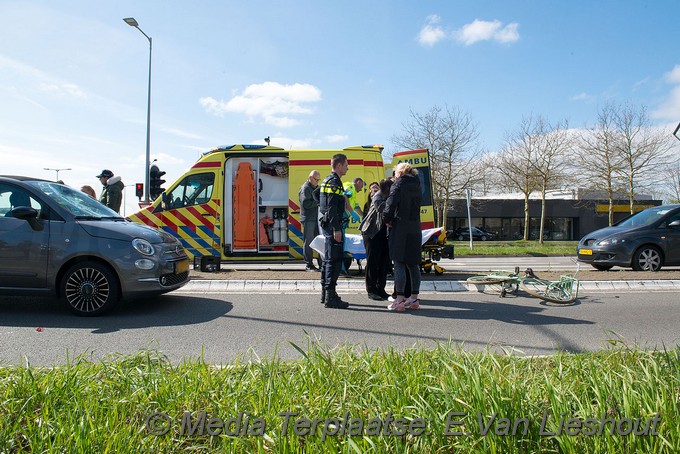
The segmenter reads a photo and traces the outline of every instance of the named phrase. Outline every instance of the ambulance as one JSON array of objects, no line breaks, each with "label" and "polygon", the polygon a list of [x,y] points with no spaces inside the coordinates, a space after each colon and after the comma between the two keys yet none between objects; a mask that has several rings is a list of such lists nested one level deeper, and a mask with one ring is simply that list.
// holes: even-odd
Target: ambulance
[{"label": "ambulance", "polygon": [[[233,145],[213,149],[202,154],[195,164],[173,183],[149,206],[129,216],[130,220],[161,229],[177,237],[194,261],[195,266],[203,270],[218,268],[221,262],[236,261],[275,261],[303,259],[303,237],[300,218],[299,190],[312,170],[318,170],[323,178],[331,172],[330,162],[333,155],[343,153],[348,157],[349,169],[342,181],[348,182],[360,177],[366,182],[365,189],[357,195],[357,202],[361,207],[366,202],[368,185],[392,175],[392,166],[405,161],[418,169],[423,190],[423,203],[421,215],[423,229],[434,228],[428,149],[412,150],[395,153],[391,164],[384,165],[382,157],[383,146],[355,146],[337,150],[289,150],[267,145]],[[358,233],[359,222],[351,220],[346,233]]]}]

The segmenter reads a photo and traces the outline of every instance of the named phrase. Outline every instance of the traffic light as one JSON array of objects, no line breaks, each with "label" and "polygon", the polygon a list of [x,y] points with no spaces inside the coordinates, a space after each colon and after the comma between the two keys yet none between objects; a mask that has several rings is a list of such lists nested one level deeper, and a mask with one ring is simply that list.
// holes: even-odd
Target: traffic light
[{"label": "traffic light", "polygon": [[154,200],[162,194],[164,190],[161,186],[167,181],[160,178],[167,173],[165,171],[161,171],[155,163],[149,168],[149,195],[151,200]]},{"label": "traffic light", "polygon": [[136,183],[135,186],[135,195],[141,200],[142,197],[144,197],[144,184],[142,183]]}]

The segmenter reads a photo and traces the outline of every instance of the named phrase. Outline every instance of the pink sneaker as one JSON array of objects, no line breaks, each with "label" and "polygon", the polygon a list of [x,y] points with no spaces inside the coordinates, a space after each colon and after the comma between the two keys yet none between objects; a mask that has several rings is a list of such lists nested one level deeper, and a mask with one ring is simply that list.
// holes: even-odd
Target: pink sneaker
[{"label": "pink sneaker", "polygon": [[418,299],[413,299],[409,297],[409,298],[404,301],[404,305],[405,309],[415,310],[419,309],[420,305],[420,300]]},{"label": "pink sneaker", "polygon": [[396,301],[391,302],[387,307],[388,310],[393,311],[400,312],[404,312],[406,309],[405,305],[406,301],[404,300],[400,301],[394,300]]}]

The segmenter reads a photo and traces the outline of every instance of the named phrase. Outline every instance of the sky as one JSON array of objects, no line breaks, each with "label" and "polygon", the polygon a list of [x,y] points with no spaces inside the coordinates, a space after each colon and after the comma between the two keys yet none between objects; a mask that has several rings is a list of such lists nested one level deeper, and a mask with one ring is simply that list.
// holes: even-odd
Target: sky
[{"label": "sky", "polygon": [[130,1],[0,0],[0,174],[26,175],[55,180],[59,168],[59,178],[75,188],[86,183],[101,191],[97,176],[102,169],[110,169],[127,184],[123,215],[137,211],[134,184],[144,182],[149,64],[149,40],[121,19],[133,16],[152,41],[150,155],[167,174],[165,187],[182,175],[207,149],[230,144],[263,144],[268,136],[272,145],[287,148],[339,149],[355,145],[384,144],[386,156],[398,151],[391,140],[409,120],[411,112],[424,114],[435,106],[459,109],[469,114],[477,126],[481,148],[497,152],[506,136],[528,115],[540,115],[552,122],[567,120],[572,127],[592,126],[603,103],[612,102],[645,106],[654,124],[672,131],[680,120],[680,28],[676,0],[526,1],[518,0],[436,1],[376,0],[210,1],[140,0]]}]

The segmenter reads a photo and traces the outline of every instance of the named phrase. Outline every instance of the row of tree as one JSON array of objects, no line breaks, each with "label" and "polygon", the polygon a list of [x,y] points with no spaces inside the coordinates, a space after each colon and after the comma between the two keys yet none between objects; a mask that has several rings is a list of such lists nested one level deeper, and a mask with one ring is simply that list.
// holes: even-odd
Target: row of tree
[{"label": "row of tree", "polygon": [[570,128],[566,119],[552,123],[542,116],[533,115],[523,118],[517,128],[507,133],[501,149],[497,151],[484,151],[479,145],[479,129],[469,114],[456,108],[433,106],[425,115],[411,111],[409,120],[403,126],[403,132],[394,136],[392,140],[396,147],[409,149],[428,148],[430,152],[430,165],[436,221],[443,226],[450,200],[462,197],[467,188],[484,193],[491,191],[519,192],[523,195],[525,203],[524,240],[529,237],[529,196],[535,192],[541,195],[541,218],[538,240],[542,242],[546,194],[567,186],[595,191],[604,195],[609,201],[609,223],[612,225],[615,201],[621,194],[625,194],[632,214],[636,196],[644,191],[670,202],[680,202],[680,161],[671,131],[653,126],[644,106],[609,103],[599,109],[595,125],[582,128]]}]

